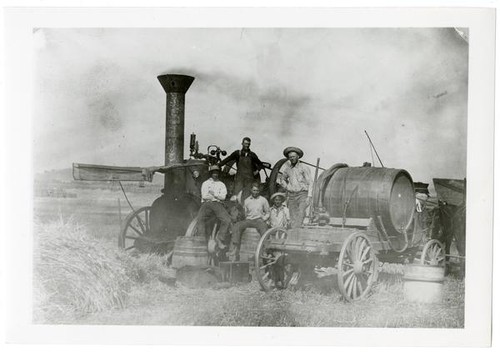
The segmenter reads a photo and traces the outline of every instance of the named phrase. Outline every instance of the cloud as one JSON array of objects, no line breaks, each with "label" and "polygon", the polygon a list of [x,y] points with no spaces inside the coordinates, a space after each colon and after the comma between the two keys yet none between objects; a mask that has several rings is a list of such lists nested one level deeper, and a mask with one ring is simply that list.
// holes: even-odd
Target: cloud
[{"label": "cloud", "polygon": [[[36,54],[37,76],[35,112],[36,169],[63,167],[73,161],[108,160],[110,164],[153,165],[163,161],[165,94],[155,77],[163,73],[191,74],[196,79],[186,95],[186,137],[196,131],[202,147],[215,142],[225,149],[239,148],[242,136],[251,135],[254,149],[265,160],[273,162],[280,158],[283,147],[297,145],[303,148],[309,161],[319,156],[325,166],[341,161],[356,165],[370,159],[370,150],[363,130],[369,131],[386,165],[405,168],[424,182],[433,176],[462,178],[465,173],[466,129],[468,78],[468,45],[453,29],[240,29],[41,29],[35,35],[44,37],[44,45],[39,45]],[[58,158],[52,157],[57,149],[73,151]],[[79,150],[69,142],[85,146],[86,153]],[[56,139],[61,133],[69,134],[72,138]]]}]

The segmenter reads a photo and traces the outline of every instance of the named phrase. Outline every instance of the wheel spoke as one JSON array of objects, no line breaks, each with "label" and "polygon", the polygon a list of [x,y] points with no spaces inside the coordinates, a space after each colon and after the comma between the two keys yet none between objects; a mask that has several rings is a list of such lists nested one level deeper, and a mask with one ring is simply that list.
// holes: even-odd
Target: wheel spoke
[{"label": "wheel spoke", "polygon": [[344,285],[342,286],[347,289],[353,280],[355,275],[354,276],[354,272],[353,274],[352,272],[348,278],[344,280]]},{"label": "wheel spoke", "polygon": [[128,239],[132,239],[135,240],[139,238],[140,237],[135,236],[125,235],[124,237]]},{"label": "wheel spoke", "polygon": [[355,260],[359,260],[360,259],[361,249],[363,243],[363,239],[360,237],[359,236],[356,240],[355,245],[355,251],[354,256],[355,254]]},{"label": "wheel spoke", "polygon": [[357,238],[354,242],[353,240],[351,246],[349,253],[349,257],[351,262],[355,262],[357,258],[356,259],[357,253],[356,254],[357,246]]},{"label": "wheel spoke", "polygon": [[359,274],[359,278],[363,287],[363,291],[368,285],[368,280],[370,277],[370,275],[365,275],[367,274],[366,272],[362,272],[360,276]]},{"label": "wheel spoke", "polygon": [[143,221],[139,215],[138,214],[135,216],[138,220],[137,223],[138,221],[139,225],[143,231],[144,234],[145,230],[145,225]]},{"label": "wheel spoke", "polygon": [[144,232],[141,232],[135,227],[131,224],[129,224],[129,227],[134,230],[138,235],[139,233],[139,236],[142,236]]},{"label": "wheel spoke", "polygon": [[373,262],[373,258],[369,258],[368,260],[364,261],[363,260],[363,265],[365,265],[369,263]]},{"label": "wheel spoke", "polygon": [[349,274],[353,273],[354,269],[351,269],[347,270],[347,271],[343,273],[343,276],[349,275]]},{"label": "wheel spoke", "polygon": [[353,290],[356,284],[356,277],[357,276],[353,275],[347,290],[347,295],[348,297],[352,297],[353,294]]},{"label": "wheel spoke", "polygon": [[265,279],[263,280],[268,279],[269,273],[270,272],[264,272],[266,273],[262,276],[262,279]]},{"label": "wheel spoke", "polygon": [[366,257],[370,250],[370,247],[369,246],[365,244],[366,246],[366,247],[363,251],[362,256],[361,254],[360,260],[363,261]]},{"label": "wheel spoke", "polygon": [[430,250],[430,255],[429,253],[430,258],[434,258],[432,259],[436,258],[437,253],[437,249],[435,245],[431,247]]},{"label": "wheel spoke", "polygon": [[354,267],[354,265],[351,260],[349,256],[345,255],[344,256],[344,257],[342,261],[342,268],[345,267],[350,267],[350,268]]}]

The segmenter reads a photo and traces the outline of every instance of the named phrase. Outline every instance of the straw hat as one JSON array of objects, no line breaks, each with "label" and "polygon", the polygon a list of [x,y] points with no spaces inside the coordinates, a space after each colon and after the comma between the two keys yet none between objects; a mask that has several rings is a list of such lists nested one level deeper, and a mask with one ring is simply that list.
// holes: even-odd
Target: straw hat
[{"label": "straw hat", "polygon": [[217,165],[213,165],[209,167],[209,171],[210,173],[215,171],[220,172],[220,167]]},{"label": "straw hat", "polygon": [[270,202],[271,201],[275,200],[273,199],[277,197],[282,197],[283,199],[283,201],[286,197],[285,193],[278,192],[274,193],[270,198]]},{"label": "straw hat", "polygon": [[300,158],[304,155],[303,151],[300,148],[296,147],[288,147],[284,149],[283,153],[285,157],[288,157],[288,154],[291,152],[296,152]]}]

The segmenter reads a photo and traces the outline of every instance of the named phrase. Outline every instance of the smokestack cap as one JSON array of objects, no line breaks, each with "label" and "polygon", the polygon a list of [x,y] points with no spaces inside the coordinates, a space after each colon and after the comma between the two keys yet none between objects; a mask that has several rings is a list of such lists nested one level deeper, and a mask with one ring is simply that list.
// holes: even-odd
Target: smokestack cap
[{"label": "smokestack cap", "polygon": [[161,75],[157,77],[159,81],[166,93],[186,93],[193,81],[194,81],[194,77],[189,76],[185,75],[171,74],[167,74],[165,75]]}]

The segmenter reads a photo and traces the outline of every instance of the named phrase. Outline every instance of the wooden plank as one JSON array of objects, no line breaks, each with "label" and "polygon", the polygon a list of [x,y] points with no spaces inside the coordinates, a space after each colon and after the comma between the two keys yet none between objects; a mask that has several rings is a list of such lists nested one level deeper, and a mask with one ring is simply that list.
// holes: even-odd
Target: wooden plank
[{"label": "wooden plank", "polygon": [[[347,227],[366,227],[370,226],[371,218],[347,218],[346,217],[344,226]],[[330,225],[337,226],[342,226],[343,224],[343,218],[335,217],[331,217],[330,220]]]},{"label": "wooden plank", "polygon": [[152,172],[147,172],[147,168],[135,167],[127,167],[100,165],[73,163],[73,176],[75,180],[92,181],[145,181],[152,182]]}]

